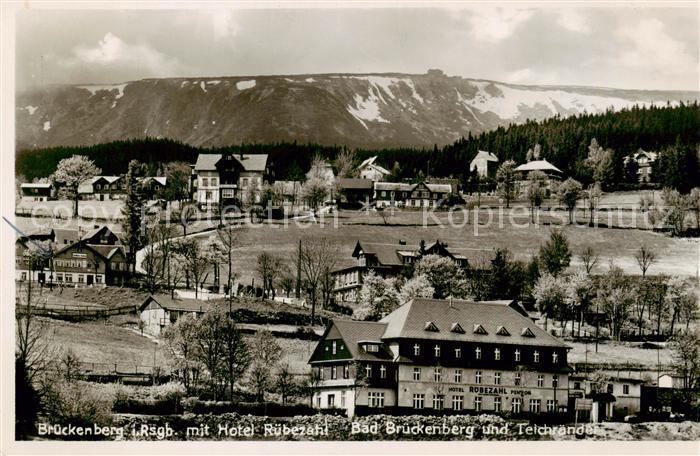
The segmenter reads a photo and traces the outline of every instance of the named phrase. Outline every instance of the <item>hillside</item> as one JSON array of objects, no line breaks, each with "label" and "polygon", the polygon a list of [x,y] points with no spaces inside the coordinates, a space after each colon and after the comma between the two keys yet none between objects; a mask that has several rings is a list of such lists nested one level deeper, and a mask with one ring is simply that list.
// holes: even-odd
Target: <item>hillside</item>
[{"label": "hillside", "polygon": [[149,137],[174,139],[193,146],[218,147],[232,144],[292,141],[371,148],[446,145],[470,133],[474,135],[510,124],[576,114],[602,112],[609,108],[617,110],[634,106],[665,105],[670,101],[697,100],[698,94],[693,92],[639,91],[600,88],[525,86],[447,76],[435,69],[426,74],[331,74],[284,76],[148,79],[112,85],[53,86],[18,93],[16,99],[17,149],[89,145],[119,140]]}]

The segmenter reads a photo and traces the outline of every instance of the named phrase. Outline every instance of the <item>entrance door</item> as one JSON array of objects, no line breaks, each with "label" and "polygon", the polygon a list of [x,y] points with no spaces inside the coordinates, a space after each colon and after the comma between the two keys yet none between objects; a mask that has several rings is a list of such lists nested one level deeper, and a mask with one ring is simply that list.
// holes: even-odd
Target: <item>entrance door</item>
[{"label": "entrance door", "polygon": [[94,275],[87,274],[87,285],[92,285],[94,282]]},{"label": "entrance door", "polygon": [[100,201],[104,201],[104,194],[100,194]]}]

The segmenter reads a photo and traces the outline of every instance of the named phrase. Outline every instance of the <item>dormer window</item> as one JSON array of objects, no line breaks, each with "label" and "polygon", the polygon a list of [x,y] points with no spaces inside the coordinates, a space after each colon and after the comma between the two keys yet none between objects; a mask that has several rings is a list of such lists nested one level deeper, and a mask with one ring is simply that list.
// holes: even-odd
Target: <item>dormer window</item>
[{"label": "dormer window", "polygon": [[516,362],[522,361],[521,360],[521,353],[519,349],[516,349],[514,353],[514,357]]},{"label": "dormer window", "polygon": [[455,333],[464,334],[465,332],[464,330],[459,323],[453,323],[451,327],[450,331]]},{"label": "dormer window", "polygon": [[377,353],[379,350],[379,346],[376,344],[366,344],[365,347],[365,351],[369,353]]},{"label": "dormer window", "polygon": [[526,337],[535,337],[534,333],[530,330],[531,329],[526,327],[522,329],[521,336]]},{"label": "dormer window", "polygon": [[436,344],[434,347],[434,351],[435,357],[440,357],[441,349],[440,350],[440,345]]},{"label": "dormer window", "polygon": [[419,356],[420,354],[420,346],[417,342],[413,347],[414,356]]},{"label": "dormer window", "polygon": [[334,341],[332,343],[332,354],[335,355],[337,354],[337,343],[338,342]]},{"label": "dormer window", "polygon": [[501,356],[500,357],[501,353],[499,348],[495,348],[494,351],[494,359],[496,360],[500,360]]},{"label": "dormer window", "polygon": [[481,357],[482,351],[480,347],[476,347],[475,350],[475,358],[477,359],[481,359]]},{"label": "dormer window", "polygon": [[479,324],[475,324],[474,326],[473,333],[476,334],[483,335],[487,335],[488,333],[483,326]]},{"label": "dormer window", "polygon": [[425,325],[424,330],[434,332],[438,332],[439,330],[435,324],[431,321],[429,321],[425,323]]},{"label": "dormer window", "polygon": [[539,351],[535,350],[533,354],[533,359],[535,363],[538,363],[540,360],[540,356]]},{"label": "dormer window", "polygon": [[510,336],[510,334],[506,329],[505,327],[501,326],[500,325],[497,329],[497,330],[496,334],[500,336]]},{"label": "dormer window", "polygon": [[558,362],[558,353],[554,352],[552,354],[552,363],[555,364]]}]

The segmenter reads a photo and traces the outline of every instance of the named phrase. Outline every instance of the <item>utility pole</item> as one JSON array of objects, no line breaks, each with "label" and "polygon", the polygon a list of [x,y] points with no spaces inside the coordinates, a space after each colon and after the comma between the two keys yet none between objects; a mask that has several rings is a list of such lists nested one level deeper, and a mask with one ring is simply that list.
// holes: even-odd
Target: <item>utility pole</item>
[{"label": "utility pole", "polygon": [[301,295],[301,262],[302,246],[302,242],[300,238],[298,247],[297,266],[296,287],[295,291],[296,299],[300,299]]}]

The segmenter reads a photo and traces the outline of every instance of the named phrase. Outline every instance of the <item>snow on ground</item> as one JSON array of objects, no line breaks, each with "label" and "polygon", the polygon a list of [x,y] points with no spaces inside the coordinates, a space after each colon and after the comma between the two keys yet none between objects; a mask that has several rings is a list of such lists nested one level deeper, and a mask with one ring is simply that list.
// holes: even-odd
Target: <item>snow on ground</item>
[{"label": "snow on ground", "polygon": [[43,124],[43,130],[45,131],[49,131],[51,127],[51,122],[49,121],[45,121]]},{"label": "snow on ground", "polygon": [[236,84],[236,88],[239,90],[244,90],[255,87],[257,81],[253,80],[246,80],[244,81],[238,81]]},{"label": "snow on ground", "polygon": [[[469,103],[463,96],[459,91],[459,90],[455,88],[456,94],[457,92],[458,101],[456,104],[464,107],[473,117],[479,124],[483,125],[483,123],[473,111]],[[470,121],[466,120],[467,123],[471,123]]]},{"label": "snow on ground", "polygon": [[30,114],[28,115],[33,115],[34,113],[38,108],[39,107],[29,105],[23,108]]},{"label": "snow on ground", "polygon": [[[470,103],[472,107],[484,112],[493,112],[503,119],[515,119],[521,115],[521,108],[534,108],[538,106],[547,108],[553,115],[558,113],[557,104],[566,109],[574,109],[579,112],[585,111],[594,113],[603,112],[610,107],[619,110],[637,105],[644,106],[649,106],[653,103],[628,100],[617,97],[609,97],[583,94],[556,89],[537,90],[518,88],[486,81],[474,81],[471,83],[478,88],[478,92]],[[486,87],[491,85],[501,91],[503,96],[494,96],[486,92]],[[666,103],[657,102],[661,105]]]},{"label": "snow on ground", "polygon": [[412,90],[412,94],[415,99],[421,103],[425,103],[424,99],[419,95],[412,80],[410,79],[402,79],[403,82]]},{"label": "snow on ground", "polygon": [[122,83],[124,84],[100,85],[88,85],[78,86],[78,88],[87,90],[93,95],[99,91],[104,90],[110,92],[117,89],[118,93],[115,98],[118,99],[122,97],[124,93],[124,90],[128,83]]},{"label": "snow on ground", "polygon": [[188,81],[183,81],[181,84],[181,88],[188,84],[190,82]]},{"label": "snow on ground", "polygon": [[202,91],[206,93],[207,92],[206,85],[204,81],[201,81],[200,83],[200,87]]},{"label": "snow on ground", "polygon": [[209,80],[211,81],[207,81],[207,84],[217,85],[222,81],[218,80]]},{"label": "snow on ground", "polygon": [[305,82],[310,83],[317,82],[312,78],[310,77],[305,79]]},{"label": "snow on ground", "polygon": [[360,121],[365,128],[368,128],[364,121],[372,121],[388,123],[390,122],[381,117],[378,103],[379,99],[373,90],[370,90],[367,98],[365,99],[357,93],[354,97],[355,106],[349,105],[346,108],[350,114]]}]

